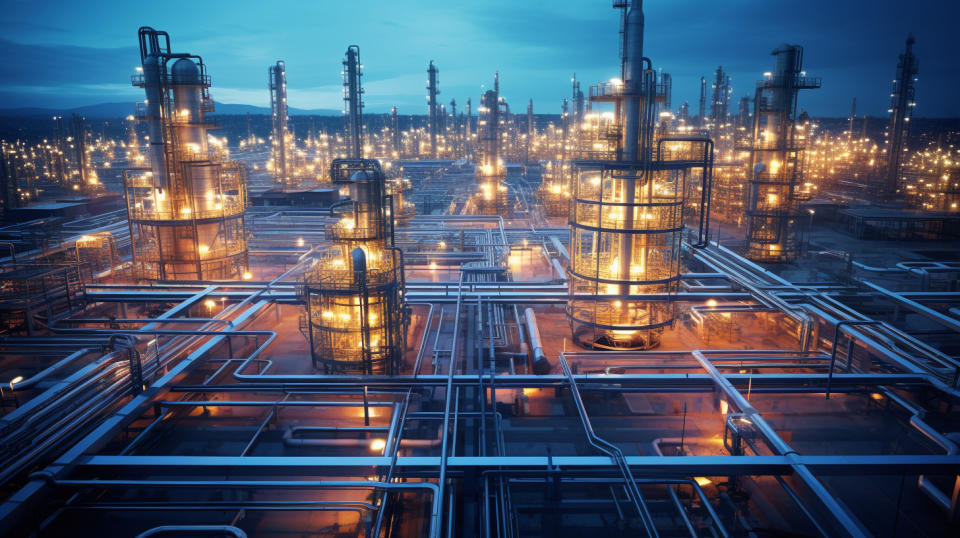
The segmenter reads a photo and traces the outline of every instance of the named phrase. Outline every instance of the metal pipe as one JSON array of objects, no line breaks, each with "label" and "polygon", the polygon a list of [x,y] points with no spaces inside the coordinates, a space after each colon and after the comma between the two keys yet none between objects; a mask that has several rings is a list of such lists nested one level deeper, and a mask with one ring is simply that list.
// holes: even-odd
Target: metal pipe
[{"label": "metal pipe", "polygon": [[239,528],[231,525],[165,525],[151,528],[137,535],[137,538],[145,538],[168,534],[185,534],[192,536],[199,534],[215,534],[232,536],[235,538],[247,538],[247,534]]},{"label": "metal pipe", "polygon": [[527,308],[524,312],[527,331],[529,339],[529,345],[532,358],[533,372],[536,374],[546,374],[550,372],[551,366],[542,347],[540,335],[535,314],[532,308]]}]

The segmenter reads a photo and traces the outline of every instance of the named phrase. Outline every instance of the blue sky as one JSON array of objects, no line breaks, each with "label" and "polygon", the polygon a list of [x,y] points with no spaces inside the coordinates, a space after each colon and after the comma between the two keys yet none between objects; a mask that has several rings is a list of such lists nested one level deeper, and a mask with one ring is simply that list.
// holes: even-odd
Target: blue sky
[{"label": "blue sky", "polygon": [[[213,78],[213,97],[222,102],[267,106],[266,68],[280,58],[286,61],[291,107],[342,109],[340,63],[347,45],[360,45],[368,112],[386,111],[395,104],[403,113],[425,113],[425,69],[432,58],[440,69],[441,101],[477,101],[483,84],[492,84],[493,71],[500,70],[503,95],[520,111],[532,96],[537,112],[558,112],[573,72],[587,84],[618,75],[618,15],[608,0],[486,0],[474,2],[383,0],[329,1],[246,0],[193,2],[179,0],[143,2],[123,1],[4,0],[4,15],[0,22],[0,108],[31,106],[68,107],[112,101],[143,100],[142,92],[126,83],[138,60],[136,29],[143,24],[170,32],[174,50],[202,55]],[[699,78],[722,64],[731,75],[735,99],[752,92],[755,80],[772,67],[771,50],[785,41],[806,47],[805,68],[810,76],[823,76],[823,89],[803,93],[800,106],[815,115],[845,116],[855,95],[860,113],[884,116],[897,59],[909,31],[916,34],[920,68],[916,116],[960,116],[956,91],[960,86],[960,2],[955,0],[877,1],[813,0],[646,0],[645,52],[656,66],[673,75],[674,107],[686,100],[696,109]]]}]

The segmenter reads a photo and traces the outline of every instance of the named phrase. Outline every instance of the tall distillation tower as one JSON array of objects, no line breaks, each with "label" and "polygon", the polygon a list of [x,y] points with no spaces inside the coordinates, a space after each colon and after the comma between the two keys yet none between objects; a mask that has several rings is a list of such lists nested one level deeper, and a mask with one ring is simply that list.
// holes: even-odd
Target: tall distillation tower
[{"label": "tall distillation tower", "polygon": [[290,148],[287,147],[288,139],[288,114],[286,84],[285,67],[285,61],[277,61],[275,65],[270,66],[268,70],[272,131],[272,165],[276,182],[280,187],[281,191],[285,191],[290,181],[289,166]]},{"label": "tall distillation tower", "polygon": [[916,76],[918,72],[918,61],[912,50],[915,39],[911,34],[907,39],[905,52],[899,56],[896,78],[893,82],[893,89],[891,94],[890,119],[886,134],[886,167],[884,177],[884,192],[889,196],[895,194],[899,186],[908,125],[915,104],[914,100]]},{"label": "tall distillation tower", "polygon": [[229,161],[227,151],[214,139],[208,142],[207,130],[211,127],[205,115],[213,111],[213,102],[209,93],[210,79],[201,57],[183,53],[171,53],[168,33],[142,26],[139,31],[142,72],[132,77],[133,85],[145,88],[146,106],[137,111],[140,119],[148,125],[151,167],[124,170],[124,183],[136,278],[148,280],[215,280],[251,277],[247,271],[247,248],[244,221],[246,198],[246,169],[236,163]]},{"label": "tall distillation tower", "polygon": [[378,161],[369,159],[337,159],[332,162],[330,174],[333,184],[349,187],[350,199],[334,205],[330,210],[339,220],[326,227],[325,237],[335,244],[305,276],[301,291],[306,307],[303,327],[310,342],[314,366],[326,373],[397,374],[401,366],[407,316],[404,297],[404,281],[402,253],[395,245],[390,205],[387,201],[385,176]]},{"label": "tall distillation tower", "polygon": [[[581,129],[585,114],[584,107],[585,97],[581,89],[581,83],[576,77],[576,72],[571,78],[571,115],[567,139],[564,146],[572,152],[580,151],[580,147]],[[568,155],[565,160],[570,160]]]},{"label": "tall distillation tower", "polygon": [[499,94],[499,79],[496,75],[494,89],[486,91],[481,97],[481,105],[479,109],[479,161],[475,173],[480,189],[474,196],[475,210],[478,215],[505,215],[507,206],[507,187],[503,182],[506,176],[506,171],[501,158],[500,123],[501,108]]},{"label": "tall distillation tower", "polygon": [[392,146],[393,157],[398,160],[401,156],[402,151],[401,140],[401,133],[399,127],[398,111],[396,106],[391,107],[390,122],[390,127]]},{"label": "tall distillation tower", "polygon": [[[582,346],[600,349],[646,349],[659,345],[663,329],[675,320],[674,298],[680,283],[680,250],[685,185],[689,175],[699,168],[705,193],[709,193],[712,144],[708,138],[698,136],[654,139],[656,101],[665,98],[658,90],[657,75],[649,59],[643,57],[643,17],[641,0],[614,4],[627,10],[623,17],[622,78],[590,88],[591,101],[614,103],[619,125],[612,131],[620,134],[616,160],[578,161],[574,163],[572,200],[569,213],[571,263],[568,269],[569,295],[566,312],[574,340]],[[705,244],[703,220],[698,246]],[[701,200],[701,215],[707,213]]]},{"label": "tall distillation tower", "polygon": [[704,128],[706,124],[706,102],[707,98],[706,81],[705,77],[701,76],[700,81],[699,111],[699,127]]},{"label": "tall distillation tower", "polygon": [[362,65],[360,64],[359,49],[358,45],[350,45],[347,50],[343,64],[343,78],[345,110],[347,117],[348,154],[351,159],[359,159],[363,157],[362,130],[362,115],[363,103],[362,98],[363,92],[361,83],[362,71]]},{"label": "tall distillation tower", "polygon": [[710,134],[721,154],[727,153],[732,147],[732,138],[729,134],[728,124],[729,116],[729,106],[731,89],[729,77],[719,65],[715,72],[712,88],[712,97],[710,105]]},{"label": "tall distillation tower", "polygon": [[427,97],[428,101],[428,126],[432,153],[434,157],[439,157],[437,138],[440,127],[441,116],[438,101],[439,87],[438,70],[431,59],[427,71],[428,75],[427,86],[428,93]]},{"label": "tall distillation tower", "polygon": [[534,143],[536,136],[535,118],[534,116],[533,99],[531,98],[528,103],[527,112],[527,126],[526,133],[525,156],[525,164],[530,162],[531,147]]},{"label": "tall distillation tower", "polygon": [[471,99],[468,96],[465,109],[464,136],[464,149],[463,154],[467,159],[472,158],[473,151],[472,132],[472,104]]},{"label": "tall distillation tower", "polygon": [[754,261],[776,263],[792,260],[799,254],[799,203],[812,197],[811,186],[803,182],[802,158],[805,145],[804,135],[796,129],[797,90],[820,88],[820,79],[807,77],[802,69],[803,51],[801,46],[785,44],[774,50],[775,70],[758,82],[754,100],[753,143],[749,149],[750,155],[748,174],[750,179],[747,197],[747,257]]},{"label": "tall distillation tower", "polygon": [[71,118],[70,125],[72,133],[72,143],[71,147],[73,150],[72,159],[75,169],[72,173],[72,177],[75,185],[79,185],[79,189],[73,189],[83,192],[88,192],[91,186],[88,167],[87,150],[87,140],[88,128],[84,117],[80,114],[74,113]]}]

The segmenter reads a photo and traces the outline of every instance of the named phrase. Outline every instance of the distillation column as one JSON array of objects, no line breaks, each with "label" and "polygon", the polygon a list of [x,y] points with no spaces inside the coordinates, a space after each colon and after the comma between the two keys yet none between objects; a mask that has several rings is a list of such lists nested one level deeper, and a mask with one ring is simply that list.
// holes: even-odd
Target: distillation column
[{"label": "distillation column", "polygon": [[530,150],[535,140],[536,136],[533,102],[532,97],[529,101],[527,109],[527,128],[525,150],[525,164],[530,163]]},{"label": "distillation column", "polygon": [[358,159],[363,158],[362,112],[363,106],[362,97],[363,91],[361,83],[362,71],[359,55],[359,47],[355,45],[350,45],[347,50],[343,64],[343,78],[345,111],[347,115],[348,153],[351,158]]},{"label": "distillation column", "polygon": [[334,205],[330,210],[338,218],[337,222],[326,227],[325,238],[334,244],[304,278],[301,293],[307,309],[301,326],[310,342],[314,366],[326,373],[365,374],[398,374],[402,363],[407,315],[404,297],[403,259],[400,249],[395,247],[390,207],[387,202],[385,177],[378,161],[369,159],[335,159],[330,167],[332,183],[350,188],[350,199]]},{"label": "distillation column", "polygon": [[82,115],[74,113],[71,118],[71,126],[73,142],[73,161],[75,168],[75,184],[79,185],[79,190],[86,193],[90,187],[87,166],[87,152],[86,148],[87,130],[85,119]]},{"label": "distillation column", "polygon": [[748,175],[750,183],[747,195],[747,248],[746,257],[753,261],[779,263],[795,259],[799,253],[799,203],[812,197],[810,185],[804,184],[802,166],[805,137],[795,128],[798,90],[819,88],[821,79],[806,77],[802,70],[803,48],[796,45],[783,45],[772,52],[775,59],[775,70],[765,79],[758,81],[754,102],[753,143],[750,152]]},{"label": "distillation column", "polygon": [[574,163],[572,202],[569,215],[571,264],[568,270],[569,294],[566,313],[574,339],[581,346],[598,349],[647,349],[659,345],[663,330],[676,319],[673,298],[679,288],[680,276],[679,260],[685,183],[691,170],[701,168],[704,185],[709,185],[712,148],[709,138],[660,139],[664,147],[654,141],[656,101],[665,97],[658,91],[657,74],[643,54],[643,14],[641,0],[632,0],[623,19],[622,79],[590,88],[591,101],[614,103],[619,114],[619,157],[615,160],[578,161]]},{"label": "distillation column", "polygon": [[390,117],[392,149],[394,158],[399,159],[401,156],[402,151],[401,142],[401,135],[399,127],[399,123],[397,107],[395,106],[391,108],[391,113]]},{"label": "distillation column", "polygon": [[268,71],[272,128],[272,144],[273,170],[276,182],[282,191],[286,190],[290,177],[288,169],[288,116],[285,69],[285,62],[277,61],[275,65],[269,67]]},{"label": "distillation column", "polygon": [[907,39],[905,52],[899,56],[897,76],[893,83],[893,90],[891,94],[890,120],[887,132],[887,158],[885,174],[884,191],[889,196],[896,193],[899,185],[908,124],[914,107],[915,77],[918,73],[918,62],[912,50],[915,40],[911,34]]},{"label": "distillation column", "polygon": [[439,129],[440,117],[440,111],[437,97],[440,92],[438,86],[438,70],[431,59],[427,70],[428,76],[427,84],[428,96],[428,126],[432,153],[434,157],[439,157],[438,150],[437,137]]},{"label": "distillation column", "polygon": [[732,146],[732,139],[729,135],[728,122],[729,117],[730,83],[730,78],[723,70],[722,66],[718,66],[715,72],[712,90],[712,100],[710,106],[710,129],[711,137],[716,143],[721,154],[727,154]]},{"label": "distillation column", "polygon": [[699,113],[699,126],[704,129],[706,122],[706,101],[707,97],[706,84],[706,78],[701,76],[700,81]]},{"label": "distillation column", "polygon": [[476,168],[476,178],[479,184],[479,190],[474,196],[475,210],[478,215],[505,215],[507,207],[507,187],[503,182],[506,176],[506,172],[500,154],[500,111],[499,84],[497,80],[494,90],[487,90],[481,97],[481,105],[479,111],[479,143],[480,160]]},{"label": "distillation column", "polygon": [[464,124],[464,157],[471,158],[473,150],[471,125],[472,123],[472,104],[471,99],[468,96],[465,111],[466,120]]},{"label": "distillation column", "polygon": [[148,125],[151,167],[125,170],[124,183],[136,278],[147,280],[212,280],[248,278],[244,213],[246,202],[246,169],[228,160],[228,153],[214,140],[208,144],[207,131],[210,127],[205,116],[213,110],[213,102],[209,94],[210,80],[200,56],[171,53],[168,33],[144,27],[139,30],[142,73],[133,76],[132,82],[146,91],[146,108],[140,111],[140,119]]}]

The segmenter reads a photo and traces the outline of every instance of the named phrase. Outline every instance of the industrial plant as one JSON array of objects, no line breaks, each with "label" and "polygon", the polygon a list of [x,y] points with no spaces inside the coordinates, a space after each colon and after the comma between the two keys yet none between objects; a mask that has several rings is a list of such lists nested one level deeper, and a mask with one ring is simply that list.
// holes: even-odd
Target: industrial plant
[{"label": "industrial plant", "polygon": [[[960,536],[960,392],[960,120],[925,118],[919,75],[923,34],[888,36],[903,53],[886,59],[893,86],[857,88],[890,100],[886,118],[858,116],[855,97],[849,117],[815,117],[806,110],[811,97],[830,88],[829,69],[800,42],[769,42],[748,81],[734,75],[743,58],[709,57],[709,70],[693,73],[654,56],[644,26],[660,24],[641,0],[613,0],[606,31],[620,36],[604,60],[620,69],[590,81],[574,61],[557,86],[553,103],[518,96],[520,74],[486,63],[472,95],[458,93],[459,68],[446,55],[416,59],[418,111],[386,103],[382,93],[390,60],[371,53],[360,33],[311,65],[293,56],[270,56],[249,67],[267,109],[254,113],[223,112],[214,100],[223,71],[177,31],[135,26],[124,30],[139,52],[129,79],[101,81],[138,88],[128,114],[110,120],[79,114],[18,117],[16,129],[0,129],[0,536],[97,536],[576,537],[593,535],[663,537]],[[296,109],[307,74],[320,71],[342,101],[342,115],[305,115]],[[675,98],[682,80],[695,102]]]}]

